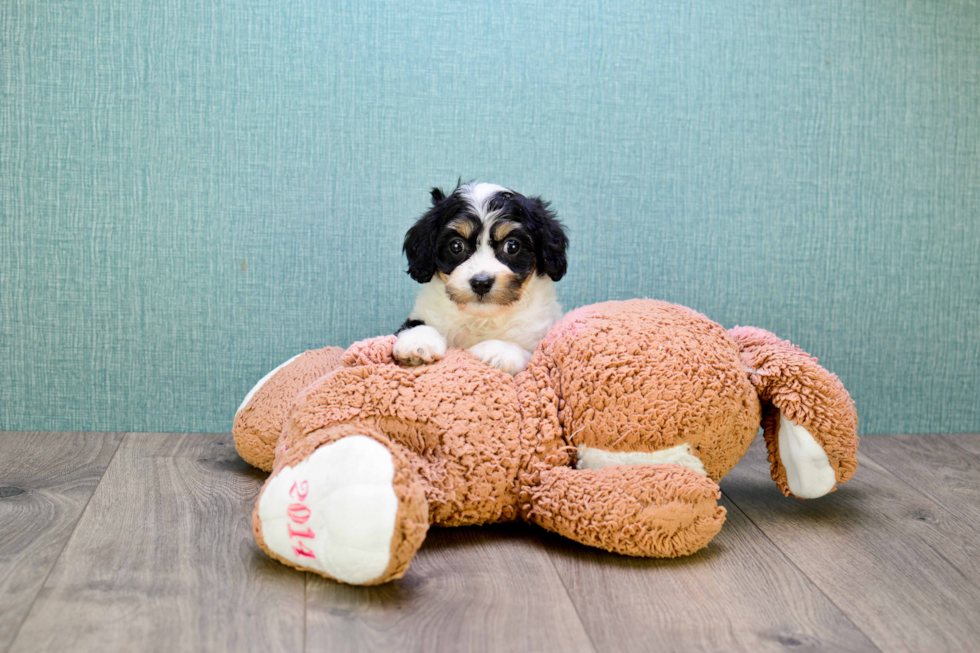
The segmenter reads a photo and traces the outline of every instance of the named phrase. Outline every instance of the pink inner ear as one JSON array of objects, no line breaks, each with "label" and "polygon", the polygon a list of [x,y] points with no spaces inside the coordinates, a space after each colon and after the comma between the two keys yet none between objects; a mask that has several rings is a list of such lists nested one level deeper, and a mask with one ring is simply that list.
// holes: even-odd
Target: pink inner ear
[{"label": "pink inner ear", "polygon": [[392,354],[394,345],[397,341],[397,335],[387,335],[366,339],[352,344],[341,357],[341,364],[346,367],[351,367],[370,364],[395,364]]}]

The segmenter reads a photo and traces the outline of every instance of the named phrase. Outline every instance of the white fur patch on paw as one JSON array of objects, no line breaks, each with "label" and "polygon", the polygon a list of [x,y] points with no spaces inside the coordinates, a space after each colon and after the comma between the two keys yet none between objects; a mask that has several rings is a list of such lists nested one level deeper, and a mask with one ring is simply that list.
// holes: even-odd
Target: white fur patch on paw
[{"label": "white fur patch on paw", "polygon": [[445,337],[434,328],[426,325],[420,325],[404,331],[398,335],[398,339],[393,349],[393,358],[401,364],[413,366],[432,363],[442,358],[446,352],[447,344]]},{"label": "white fur patch on paw", "polygon": [[778,435],[778,451],[780,460],[786,472],[789,489],[797,497],[810,499],[824,496],[836,486],[836,475],[823,448],[806,429],[793,423],[781,411]]},{"label": "white fur patch on paw", "polygon": [[236,412],[236,416],[243,409],[248,405],[255,393],[281,369],[298,358],[302,354],[297,354],[271,371],[262,378],[258,382],[248,393]]},{"label": "white fur patch on paw", "polygon": [[514,375],[523,370],[531,358],[532,354],[516,344],[499,340],[487,340],[470,347],[467,351],[480,360],[509,374]]},{"label": "white fur patch on paw", "polygon": [[292,563],[321,571],[343,582],[359,584],[378,578],[388,566],[398,504],[393,487],[394,465],[390,452],[380,443],[366,436],[354,435],[321,447],[294,467],[285,467],[270,482],[259,501],[259,515],[263,539],[270,550]]},{"label": "white fur patch on paw", "polygon": [[702,474],[707,475],[702,462],[694,453],[690,444],[684,443],[671,448],[653,452],[617,452],[584,446],[578,446],[576,469],[601,469],[605,467],[620,465],[665,464],[676,464],[684,466]]}]

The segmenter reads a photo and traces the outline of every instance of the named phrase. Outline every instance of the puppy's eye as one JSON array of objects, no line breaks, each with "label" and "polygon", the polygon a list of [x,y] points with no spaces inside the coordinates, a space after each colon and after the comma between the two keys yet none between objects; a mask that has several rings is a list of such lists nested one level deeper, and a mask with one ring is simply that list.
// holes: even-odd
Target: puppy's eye
[{"label": "puppy's eye", "polygon": [[520,251],[521,247],[520,243],[516,240],[510,239],[505,242],[504,246],[504,250],[506,254],[511,255],[515,254]]},{"label": "puppy's eye", "polygon": [[449,245],[449,249],[451,253],[457,255],[462,253],[464,249],[464,244],[462,240],[457,238],[452,240]]}]

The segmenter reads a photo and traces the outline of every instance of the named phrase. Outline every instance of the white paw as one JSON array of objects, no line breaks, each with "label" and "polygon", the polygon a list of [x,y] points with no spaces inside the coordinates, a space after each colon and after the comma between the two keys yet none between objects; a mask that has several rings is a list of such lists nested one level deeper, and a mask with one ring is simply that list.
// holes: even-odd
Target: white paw
[{"label": "white paw", "polygon": [[468,352],[480,360],[509,374],[514,375],[523,370],[531,358],[531,353],[516,344],[498,340],[487,340],[469,348]]},{"label": "white paw", "polygon": [[789,489],[797,497],[810,499],[824,496],[836,486],[836,475],[823,448],[806,429],[793,423],[781,411],[778,435],[778,451],[780,460],[786,471]]},{"label": "white paw", "polygon": [[392,484],[394,467],[390,452],[381,444],[367,436],[355,435],[321,447],[294,467],[285,467],[270,482],[260,499],[259,512],[263,539],[270,550],[292,563],[321,571],[343,582],[361,584],[379,577],[388,566],[398,504]]},{"label": "white paw", "polygon": [[422,325],[401,332],[393,350],[393,356],[395,360],[404,365],[418,365],[432,363],[442,358],[445,353],[447,346],[446,340],[434,327]]}]

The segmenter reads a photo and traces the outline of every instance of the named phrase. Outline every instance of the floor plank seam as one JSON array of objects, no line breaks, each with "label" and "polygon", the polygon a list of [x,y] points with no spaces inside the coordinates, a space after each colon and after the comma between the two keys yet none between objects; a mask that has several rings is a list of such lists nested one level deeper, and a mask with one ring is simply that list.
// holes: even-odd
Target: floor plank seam
[{"label": "floor plank seam", "polygon": [[72,539],[92,500],[102,483],[118,452],[123,442],[129,437],[130,433],[124,433],[117,444],[97,483],[88,497],[77,519],[72,527],[71,532],[55,557],[29,607],[10,640],[9,644],[4,653],[10,651],[16,643],[24,625],[28,620],[46,584]]},{"label": "floor plank seam", "polygon": [[949,434],[940,434],[938,437],[956,449],[963,453],[963,455],[974,461],[980,459],[980,456],[962,446],[954,439],[949,437]]},{"label": "floor plank seam", "polygon": [[[967,522],[959,520],[954,511],[946,506],[941,500],[935,498],[928,492],[919,487],[915,486],[883,464],[870,457],[865,453],[860,454],[881,469],[885,473],[895,479],[903,485],[909,488],[934,506],[939,511],[944,513],[953,520],[962,523],[964,527],[969,528],[971,531],[978,532],[976,528]],[[963,573],[959,568],[954,565],[953,568],[962,575]],[[965,452],[972,456],[971,452]]]},{"label": "floor plank seam", "polygon": [[566,596],[576,615],[593,651],[599,653],[600,650],[593,639],[586,623],[582,618],[577,605],[566,586],[565,581],[554,562],[551,551],[549,551],[540,538],[536,538],[539,544],[544,548],[548,561],[566,594]]},{"label": "floor plank seam", "polygon": [[845,619],[852,624],[857,631],[863,634],[874,648],[882,653],[885,653],[874,639],[851,618],[848,612],[834,601],[815,580],[796,564],[796,563],[751,517],[748,513],[739,506],[732,496],[726,493],[722,490],[723,495],[762,535],[788,562],[794,568],[822,595],[827,599],[829,603],[835,607]]}]

